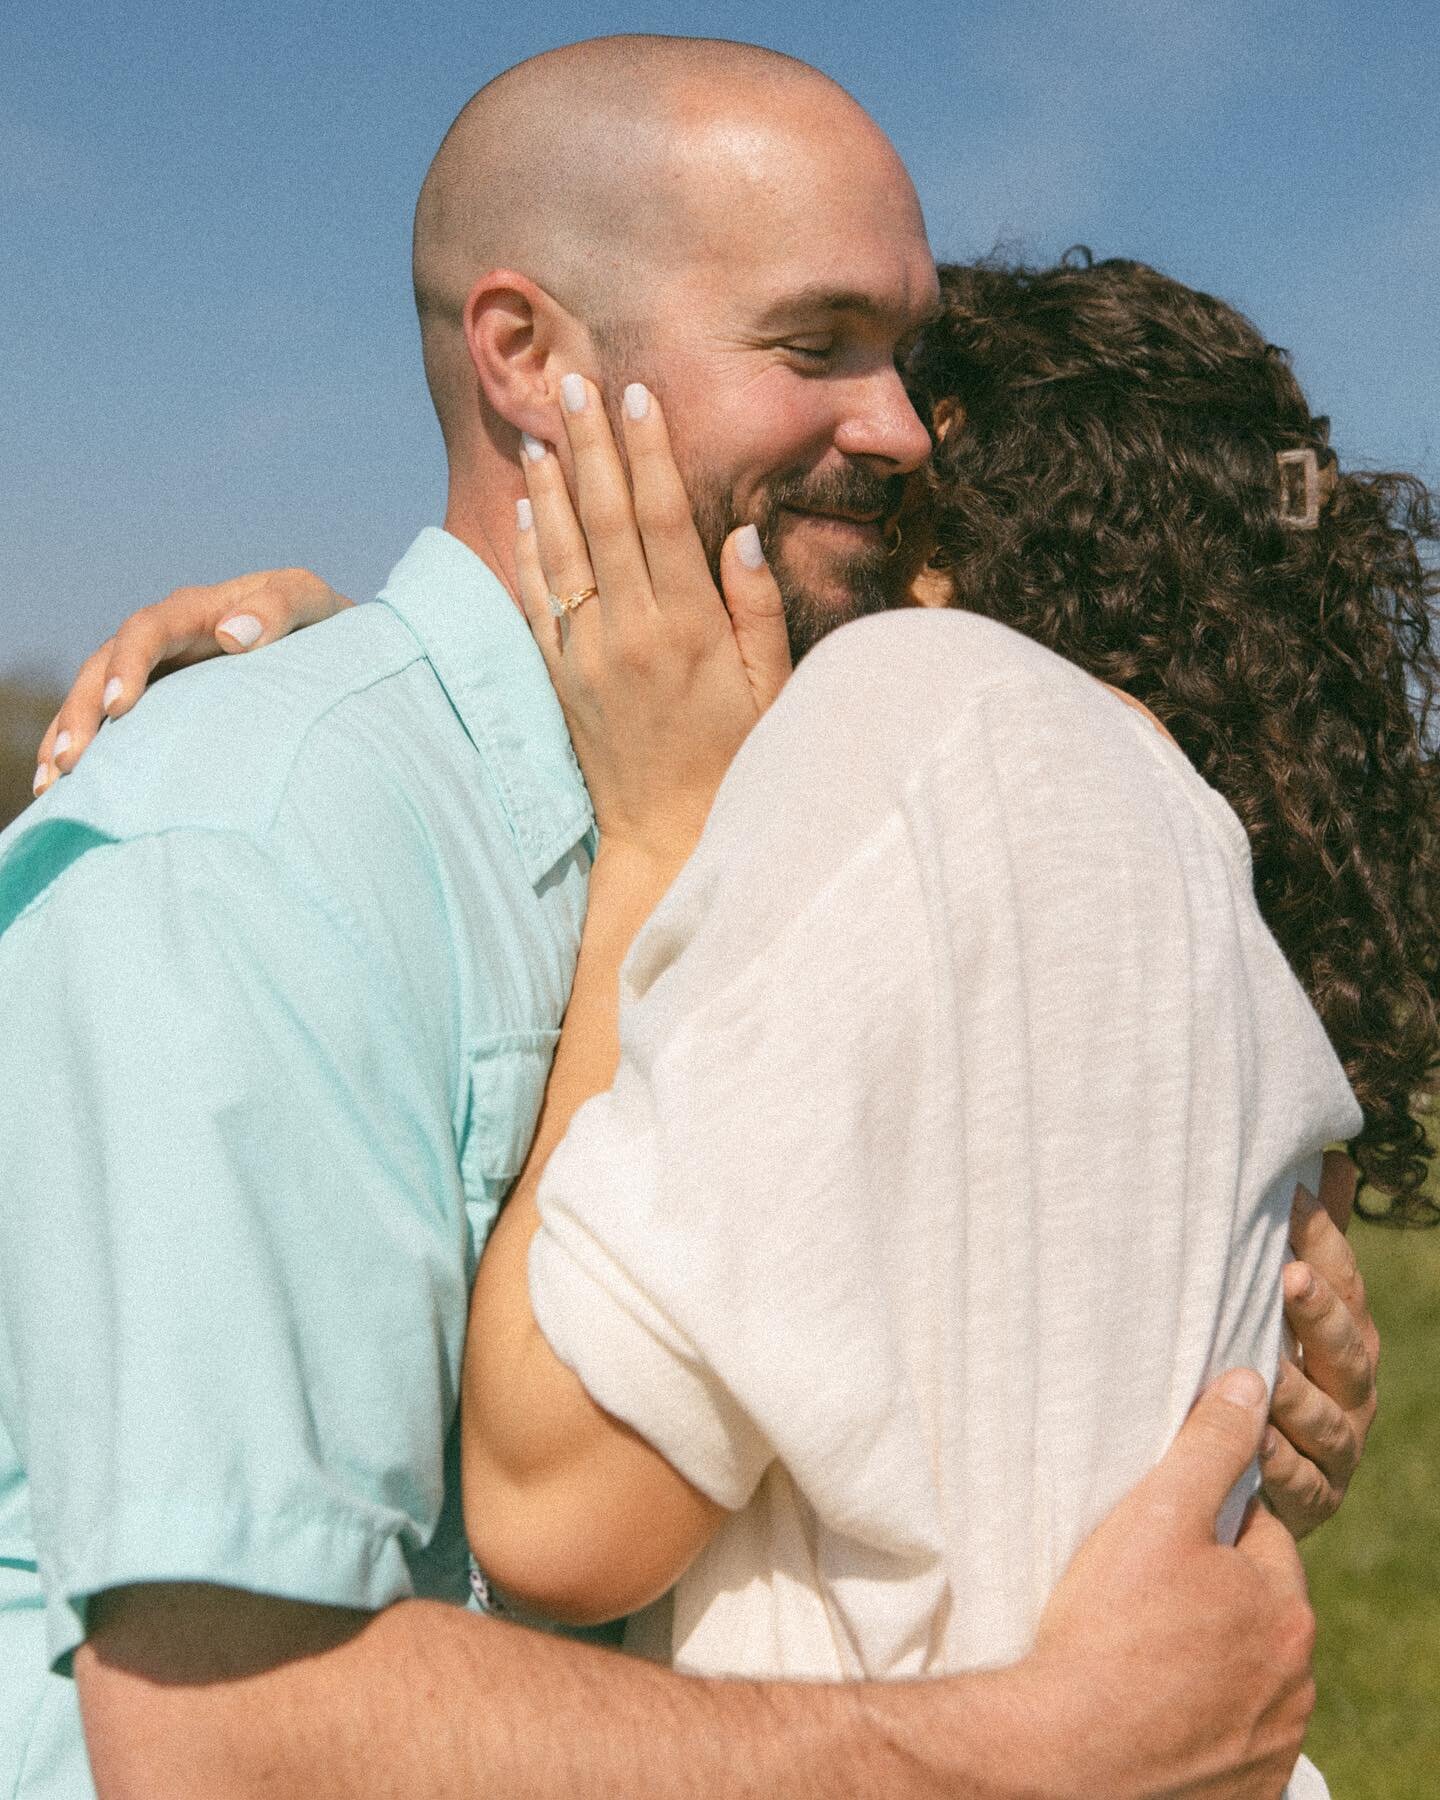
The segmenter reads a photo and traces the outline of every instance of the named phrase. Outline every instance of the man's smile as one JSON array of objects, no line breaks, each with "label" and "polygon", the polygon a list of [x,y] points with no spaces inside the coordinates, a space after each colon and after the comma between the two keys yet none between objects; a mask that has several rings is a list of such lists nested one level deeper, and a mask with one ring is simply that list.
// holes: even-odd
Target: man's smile
[{"label": "man's smile", "polygon": [[780,509],[782,513],[848,537],[862,537],[867,541],[878,539],[884,514],[883,510],[851,511],[840,509],[814,509],[785,504]]}]

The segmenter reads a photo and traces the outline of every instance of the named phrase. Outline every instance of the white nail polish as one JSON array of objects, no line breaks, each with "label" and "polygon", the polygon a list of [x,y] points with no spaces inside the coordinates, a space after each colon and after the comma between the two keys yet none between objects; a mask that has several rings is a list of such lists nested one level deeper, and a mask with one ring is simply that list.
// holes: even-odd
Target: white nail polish
[{"label": "white nail polish", "polygon": [[223,622],[216,628],[232,638],[244,648],[252,647],[264,632],[264,625],[255,615],[242,614],[231,617]]},{"label": "white nail polish", "polygon": [[53,755],[58,756],[66,752],[70,747],[73,740],[70,731],[63,731],[58,734],[53,747]]},{"label": "white nail polish", "polygon": [[112,677],[106,684],[102,697],[102,708],[107,712],[116,704],[123,695],[124,687],[122,680],[118,677]]},{"label": "white nail polish", "polygon": [[532,462],[538,462],[542,461],[546,453],[545,445],[540,441],[527,432],[522,432],[522,446],[525,456]]},{"label": "white nail polish", "polygon": [[575,414],[584,410],[586,403],[586,392],[584,380],[578,373],[570,373],[563,377],[561,383],[561,393],[563,406],[568,413]]},{"label": "white nail polish", "polygon": [[42,793],[49,784],[51,777],[51,772],[48,764],[42,763],[37,768],[32,787],[32,792],[37,796]]},{"label": "white nail polish", "polygon": [[756,571],[764,565],[765,557],[758,530],[752,523],[740,529],[735,539],[737,555],[744,567]]},{"label": "white nail polish", "polygon": [[534,525],[532,502],[527,498],[522,497],[516,501],[517,529],[522,532],[532,530]]},{"label": "white nail polish", "polygon": [[625,412],[630,419],[639,421],[648,415],[651,397],[648,389],[641,383],[631,383],[624,388],[623,402]]}]

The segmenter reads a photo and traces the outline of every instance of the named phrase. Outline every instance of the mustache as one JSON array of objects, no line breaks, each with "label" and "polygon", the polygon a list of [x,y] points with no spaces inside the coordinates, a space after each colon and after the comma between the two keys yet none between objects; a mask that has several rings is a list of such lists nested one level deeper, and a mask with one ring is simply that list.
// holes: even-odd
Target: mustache
[{"label": "mustache", "polygon": [[771,517],[781,506],[809,511],[889,516],[898,510],[904,486],[904,476],[881,477],[862,468],[850,466],[809,474],[778,478],[770,487],[766,497]]}]

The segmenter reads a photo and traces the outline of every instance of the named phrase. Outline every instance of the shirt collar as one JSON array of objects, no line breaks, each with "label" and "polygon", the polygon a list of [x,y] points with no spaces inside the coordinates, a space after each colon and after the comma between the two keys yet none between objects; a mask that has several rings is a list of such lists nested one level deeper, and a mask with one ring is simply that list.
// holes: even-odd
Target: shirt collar
[{"label": "shirt collar", "polygon": [[522,614],[497,577],[473,551],[446,531],[430,526],[422,530],[389,577],[378,598],[396,612],[418,641],[493,781],[532,884],[538,883],[594,824],[593,812],[554,688]]}]

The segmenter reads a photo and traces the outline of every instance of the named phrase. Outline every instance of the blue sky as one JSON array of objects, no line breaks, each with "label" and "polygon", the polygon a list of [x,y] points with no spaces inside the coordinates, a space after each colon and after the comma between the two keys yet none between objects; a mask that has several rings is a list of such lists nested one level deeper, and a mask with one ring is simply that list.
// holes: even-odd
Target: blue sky
[{"label": "blue sky", "polygon": [[572,37],[619,30],[687,31],[763,42],[814,61],[849,87],[891,133],[917,180],[937,254],[961,259],[1001,243],[1043,259],[1080,240],[1100,254],[1136,255],[1238,304],[1294,356],[1314,406],[1331,414],[1342,460],[1440,474],[1440,55],[1433,0],[989,0],[983,3],[676,4],[341,5],[6,0],[0,24],[0,670],[66,674],[125,612],[178,584],[280,563],[309,563],[356,596],[373,590],[416,529],[443,510],[443,460],[422,382],[408,283],[409,216],[423,172],[453,114],[475,88],[511,61]]}]

